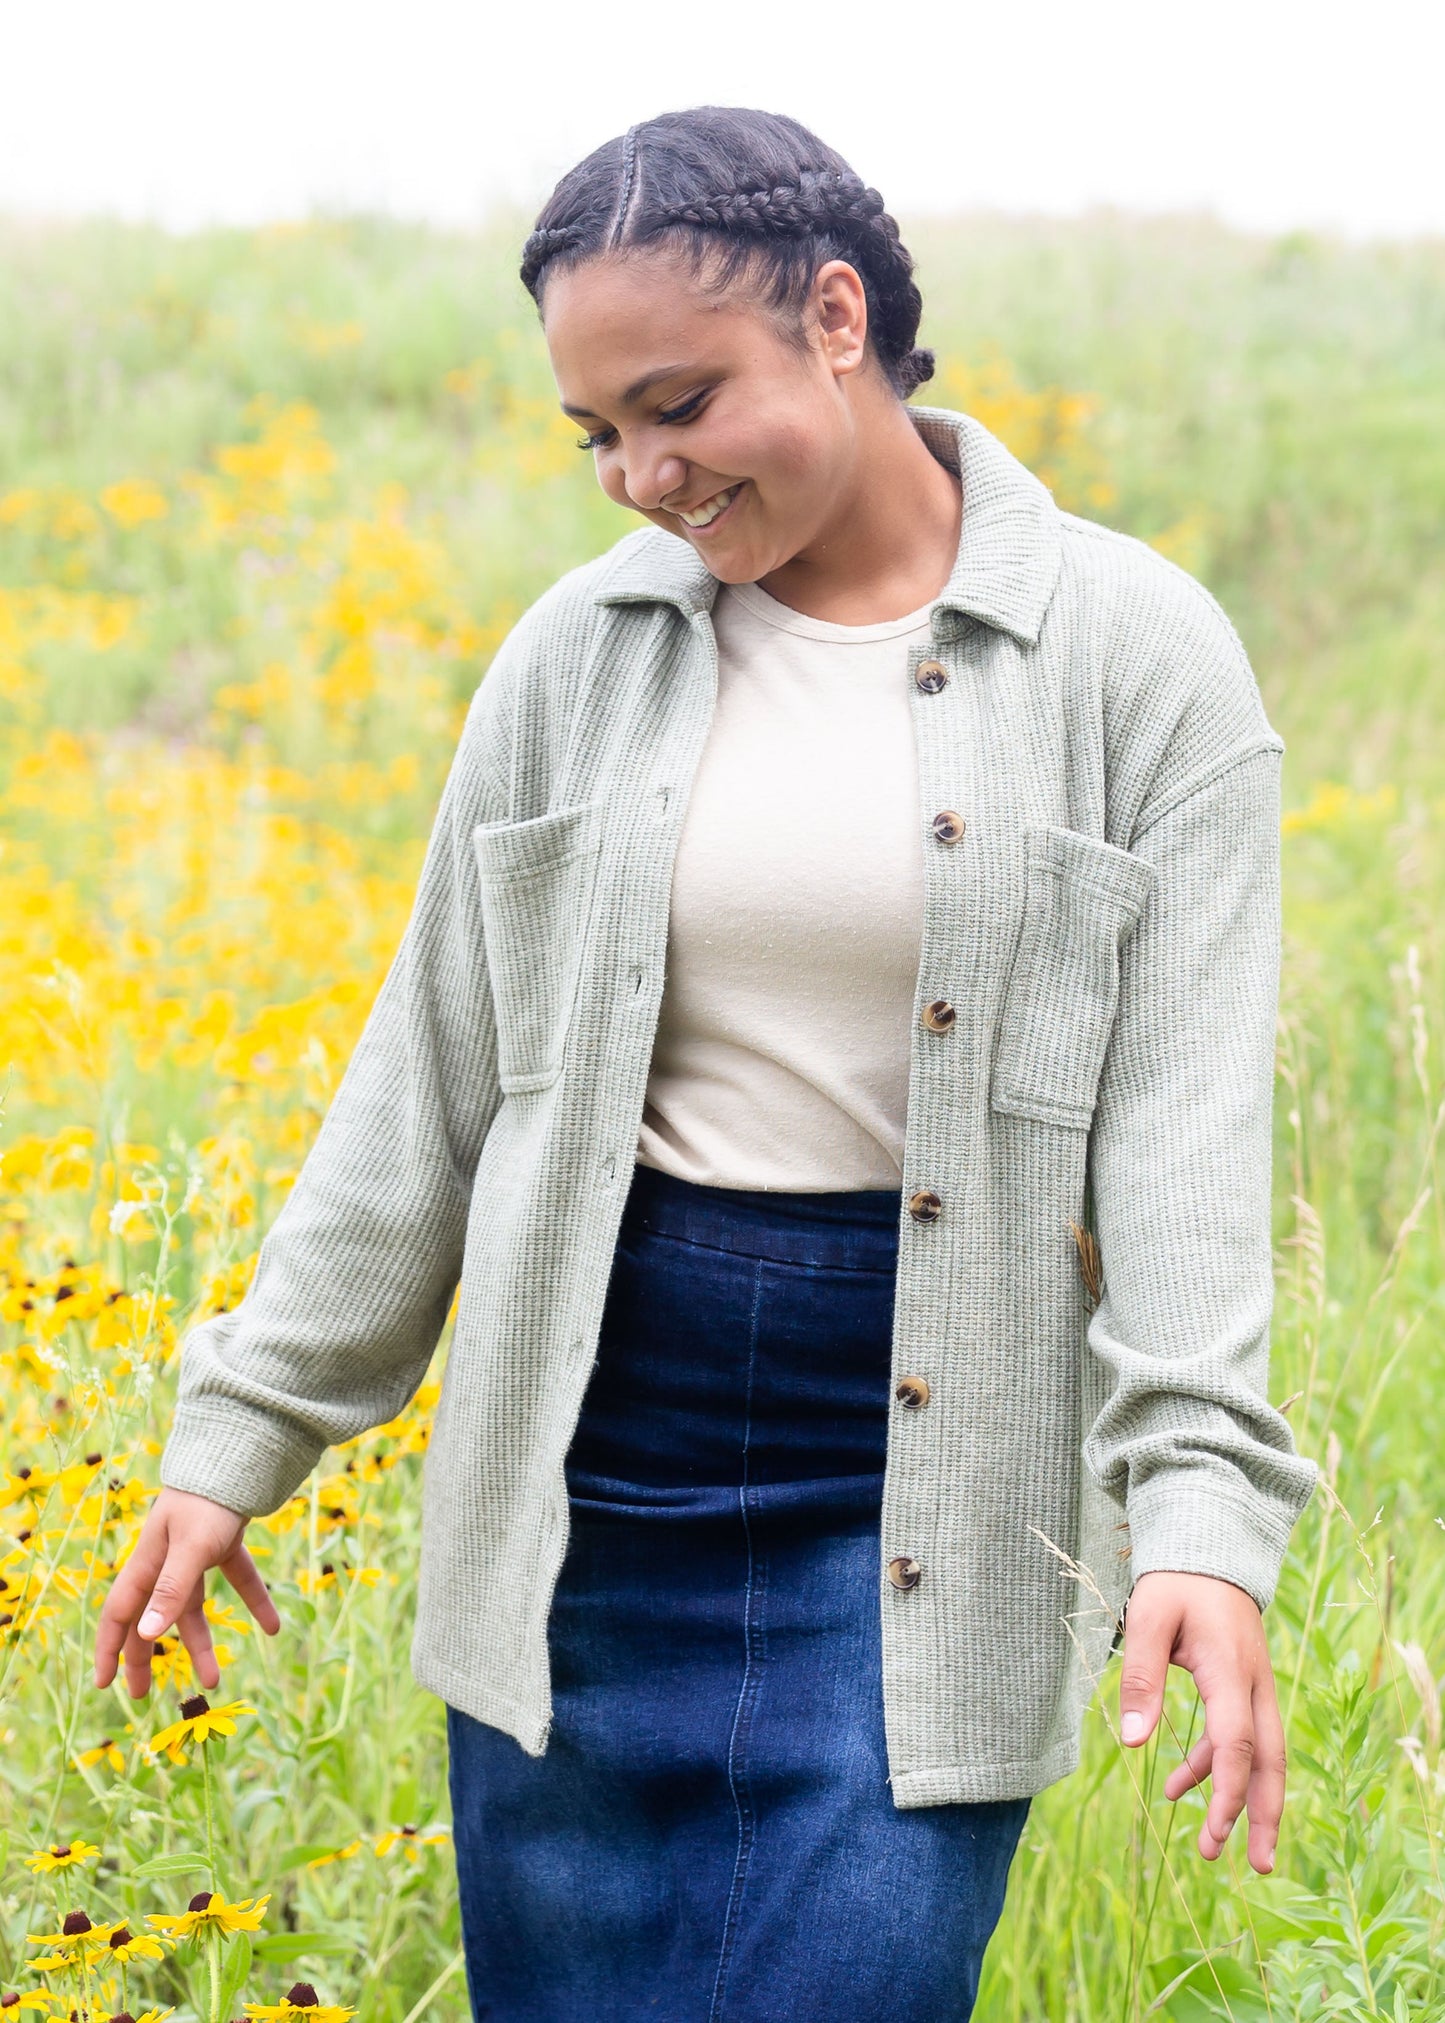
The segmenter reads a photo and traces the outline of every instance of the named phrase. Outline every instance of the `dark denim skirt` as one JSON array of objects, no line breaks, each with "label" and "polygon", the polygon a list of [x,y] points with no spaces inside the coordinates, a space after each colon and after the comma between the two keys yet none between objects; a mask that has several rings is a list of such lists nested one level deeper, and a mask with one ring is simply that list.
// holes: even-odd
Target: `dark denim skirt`
[{"label": "dark denim skirt", "polygon": [[900,1198],[898,1192],[779,1193],[707,1187],[638,1165],[619,1234],[594,1373],[567,1465],[572,1530],[549,1625],[555,1719],[545,1756],[530,1758],[512,1738],[449,1705],[450,1784],[467,1979],[474,2016],[496,2023],[949,2023],[969,2017],[1029,1799],[896,1809],[888,1786],[881,1689],[879,1516],[885,1459]]}]

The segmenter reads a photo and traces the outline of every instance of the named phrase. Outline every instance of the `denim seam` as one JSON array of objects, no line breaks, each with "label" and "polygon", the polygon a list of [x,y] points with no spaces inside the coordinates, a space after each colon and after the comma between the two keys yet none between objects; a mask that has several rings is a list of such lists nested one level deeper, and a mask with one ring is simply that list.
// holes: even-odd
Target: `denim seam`
[{"label": "denim seam", "polygon": [[749,1473],[753,1402],[764,1260],[757,1260],[751,1320],[742,1463],[743,1481],[739,1491],[739,1510],[747,1550],[747,1572],[744,1607],[744,1669],[729,1742],[728,1778],[738,1816],[738,1849],[729,1891],[708,2023],[720,2023],[728,1974],[735,1948],[756,1826],[747,1791],[746,1767],[739,1772],[739,1758],[744,1754],[762,1675],[755,1664],[754,1605],[757,1588],[752,1531],[748,1521]]},{"label": "denim seam", "polygon": [[645,1223],[633,1226],[652,1239],[667,1241],[729,1257],[745,1258],[755,1262],[808,1271],[824,1270],[877,1275],[889,1274],[897,1270],[894,1260],[877,1266],[841,1263],[821,1263],[809,1258],[789,1259],[707,1242]]}]

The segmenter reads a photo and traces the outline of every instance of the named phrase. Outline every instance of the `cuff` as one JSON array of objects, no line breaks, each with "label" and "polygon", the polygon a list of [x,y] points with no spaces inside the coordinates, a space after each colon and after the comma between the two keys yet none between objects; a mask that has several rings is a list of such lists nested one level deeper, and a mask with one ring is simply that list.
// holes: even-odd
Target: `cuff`
[{"label": "cuff", "polygon": [[1266,1500],[1247,1499],[1221,1486],[1216,1478],[1166,1468],[1127,1495],[1127,1513],[1131,1550],[1128,1564],[1131,1585],[1148,1571],[1173,1571],[1203,1574],[1226,1579],[1251,1594],[1262,1614],[1273,1599],[1294,1521],[1303,1505],[1286,1507]]},{"label": "cuff", "polygon": [[245,1401],[231,1398],[221,1408],[179,1401],[159,1464],[161,1485],[204,1496],[247,1518],[272,1514],[297,1492],[328,1445],[292,1420],[281,1419]]}]

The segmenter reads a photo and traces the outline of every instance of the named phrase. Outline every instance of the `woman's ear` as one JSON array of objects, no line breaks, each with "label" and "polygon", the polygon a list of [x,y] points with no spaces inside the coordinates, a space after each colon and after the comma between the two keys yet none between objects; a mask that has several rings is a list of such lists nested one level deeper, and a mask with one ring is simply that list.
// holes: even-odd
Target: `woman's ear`
[{"label": "woman's ear", "polygon": [[845,261],[836,259],[823,263],[815,274],[810,302],[818,325],[823,353],[833,373],[840,375],[859,370],[865,359],[868,318],[866,292],[857,270]]}]

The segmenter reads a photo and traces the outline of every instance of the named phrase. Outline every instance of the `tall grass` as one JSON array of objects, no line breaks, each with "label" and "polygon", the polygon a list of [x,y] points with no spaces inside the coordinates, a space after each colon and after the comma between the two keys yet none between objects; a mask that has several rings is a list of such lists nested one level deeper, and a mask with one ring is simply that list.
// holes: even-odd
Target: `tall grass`
[{"label": "tall grass", "polygon": [[[387,2023],[465,2016],[440,1706],[407,1673],[421,1456],[436,1372],[403,1418],[329,1454],[303,1493],[248,1533],[283,1613],[283,1636],[265,1640],[223,1583],[207,1603],[233,1714],[210,1736],[177,1721],[197,1682],[175,1636],[161,1640],[149,1701],[90,1684],[96,1609],[153,1496],[184,1326],[242,1296],[258,1243],[309,1146],[400,932],[466,703],[507,625],[554,576],[625,531],[559,416],[534,317],[513,276],[524,219],[470,239],[359,219],[178,238],[132,227],[0,228],[0,1354],[7,1387],[0,1576],[0,1994],[41,2015],[361,2015]],[[1286,951],[1278,1038],[1273,1394],[1325,1471],[1266,1622],[1291,1746],[1290,1794],[1275,1874],[1248,1870],[1239,1827],[1216,1865],[1194,1849],[1205,1793],[1168,1803],[1159,1788],[1200,1724],[1191,1680],[1175,1673],[1160,1736],[1139,1754],[1117,1746],[1117,1660],[1087,1721],[1084,1767],[1035,1801],[984,1976],[980,2019],[1445,2018],[1441,1677],[1445,1623],[1441,928],[1445,883],[1444,248],[1237,235],[1200,218],[1144,221],[1102,212],[1080,225],[963,217],[911,230],[941,374],[922,396],[974,411],[1052,485],[1062,505],[1148,538],[1204,579],[1236,619],[1285,744]]]}]

